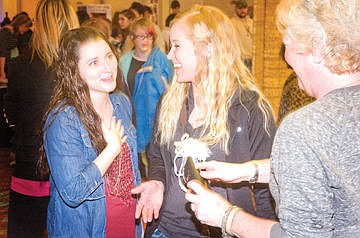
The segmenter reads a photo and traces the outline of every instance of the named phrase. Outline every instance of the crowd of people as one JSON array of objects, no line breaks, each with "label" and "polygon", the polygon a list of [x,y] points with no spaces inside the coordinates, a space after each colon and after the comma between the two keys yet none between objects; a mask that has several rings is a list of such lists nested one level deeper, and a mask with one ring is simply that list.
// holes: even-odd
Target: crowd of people
[{"label": "crowd of people", "polygon": [[[255,83],[252,72],[252,56],[253,22],[247,0],[230,1],[234,7],[234,16],[229,17],[216,7],[195,4],[189,9],[180,12],[180,1],[174,0],[163,31],[158,26],[151,7],[134,1],[127,9],[114,12],[112,20],[101,17],[92,17],[82,10],[75,11],[67,0],[38,0],[33,23],[27,12],[22,12],[2,25],[0,32],[0,82],[8,85],[4,101],[4,114],[13,131],[11,151],[15,154],[14,172],[11,179],[8,218],[8,237],[115,237],[119,238],[246,237],[357,237],[360,232],[360,145],[357,139],[360,134],[360,31],[353,28],[360,16],[360,3],[356,0],[280,0],[276,10],[276,24],[283,37],[283,57],[294,72],[286,82],[277,125],[269,102]],[[305,103],[296,96],[301,93],[310,99]],[[290,79],[296,90],[289,88]]]}]

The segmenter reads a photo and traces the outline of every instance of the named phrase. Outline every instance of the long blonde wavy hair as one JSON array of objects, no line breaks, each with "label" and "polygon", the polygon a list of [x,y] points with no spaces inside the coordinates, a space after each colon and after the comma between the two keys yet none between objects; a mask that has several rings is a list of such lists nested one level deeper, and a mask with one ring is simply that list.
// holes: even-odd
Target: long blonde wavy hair
[{"label": "long blonde wavy hair", "polygon": [[[258,104],[264,116],[264,127],[268,128],[269,119],[273,116],[270,105],[255,84],[252,75],[242,61],[237,34],[229,18],[217,8],[209,6],[194,5],[191,9],[176,17],[173,21],[172,26],[180,22],[185,24],[187,28],[187,38],[192,40],[195,47],[195,54],[197,58],[197,69],[195,81],[196,87],[201,98],[206,106],[205,111],[205,119],[200,140],[210,145],[212,145],[220,142],[223,149],[228,152],[227,144],[230,136],[230,132],[227,124],[228,120],[228,114],[231,104],[231,100],[237,89],[241,93],[248,90],[258,93]],[[178,83],[175,75],[171,84],[165,93],[160,106],[160,111],[157,130],[155,135],[159,138],[160,144],[170,146],[170,142],[174,137],[181,110],[192,83]],[[212,45],[212,54],[210,58],[207,53],[209,45]]]},{"label": "long blonde wavy hair", "polygon": [[32,39],[31,46],[32,44],[33,56],[36,52],[39,57],[45,64],[49,68],[53,65],[56,60],[58,56],[58,49],[60,40],[62,35],[66,32],[71,29],[78,28],[79,26],[78,18],[75,12],[67,0],[39,0],[37,4],[35,16],[35,22],[34,33]]}]

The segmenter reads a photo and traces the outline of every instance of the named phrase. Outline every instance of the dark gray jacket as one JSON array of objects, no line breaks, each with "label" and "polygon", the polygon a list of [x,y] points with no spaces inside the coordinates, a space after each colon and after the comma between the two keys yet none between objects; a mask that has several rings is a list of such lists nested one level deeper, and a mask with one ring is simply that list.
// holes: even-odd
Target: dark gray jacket
[{"label": "dark gray jacket", "polygon": [[[230,129],[231,136],[228,155],[227,156],[218,143],[210,148],[212,155],[208,160],[214,160],[238,163],[256,159],[269,158],[273,139],[276,130],[273,118],[270,118],[268,132],[264,129],[264,117],[257,105],[258,95],[254,92],[247,91],[240,94],[237,90],[232,99],[232,104],[229,112],[228,125]],[[169,150],[166,146],[160,146],[156,138],[153,138],[148,149],[149,171],[149,179],[162,181],[165,187],[164,199],[159,219],[157,223],[149,226],[151,232],[157,226],[164,233],[170,237],[200,237],[199,228],[199,224],[189,208],[189,204],[185,200],[184,193],[179,187],[177,178],[174,173],[174,167],[173,162],[175,154],[173,142]],[[212,182],[211,189],[218,192],[232,203],[241,207],[246,211],[257,216],[269,218],[275,218],[275,213],[272,204],[272,199],[267,185],[263,184],[257,184],[255,190],[255,197],[257,205],[257,213],[254,211],[251,200],[251,190],[247,182],[239,184],[223,184]],[[180,141],[181,136],[187,132],[192,138],[199,138],[201,128],[193,129],[188,122],[188,117],[194,106],[193,96],[190,89],[188,99],[184,106],[175,136],[174,141]]]}]

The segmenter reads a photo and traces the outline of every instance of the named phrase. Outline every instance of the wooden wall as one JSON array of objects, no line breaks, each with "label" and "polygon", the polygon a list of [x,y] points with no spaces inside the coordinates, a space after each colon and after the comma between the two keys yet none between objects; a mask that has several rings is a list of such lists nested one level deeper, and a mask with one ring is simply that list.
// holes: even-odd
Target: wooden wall
[{"label": "wooden wall", "polygon": [[256,81],[273,107],[276,118],[277,116],[278,110],[283,84],[288,76],[291,72],[286,66],[285,62],[283,62],[279,55],[282,39],[281,35],[278,31],[275,24],[275,12],[276,6],[280,0],[254,0],[254,24],[255,28],[254,45],[254,68],[253,68]]}]

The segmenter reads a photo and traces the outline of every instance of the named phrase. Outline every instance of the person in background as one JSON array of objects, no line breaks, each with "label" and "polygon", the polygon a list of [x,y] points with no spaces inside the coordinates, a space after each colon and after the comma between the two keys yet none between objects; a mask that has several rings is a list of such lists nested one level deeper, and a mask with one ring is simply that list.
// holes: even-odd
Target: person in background
[{"label": "person in background", "polygon": [[132,2],[131,6],[128,8],[135,14],[135,18],[142,18],[144,15],[144,5],[139,2]]},{"label": "person in background", "polygon": [[[81,26],[92,27],[96,28],[98,30],[112,43],[113,43],[114,39],[111,35],[112,34],[112,30],[111,28],[112,22],[106,18],[100,17],[92,17],[86,20],[81,23]],[[112,44],[115,47],[115,50],[117,50],[116,45]]]},{"label": "person in background", "polygon": [[119,23],[119,17],[120,11],[116,11],[113,16],[111,23],[111,42],[114,46],[117,52],[119,57],[121,54],[121,48],[125,40],[124,32],[122,30]]},{"label": "person in background", "polygon": [[136,199],[129,191],[141,181],[137,163],[136,142],[136,131],[131,122],[131,104],[128,98],[117,89],[117,75],[118,65],[115,51],[111,48],[111,44],[105,36],[93,27],[82,27],[67,32],[62,38],[60,43],[58,60],[56,65],[57,83],[45,117],[46,121],[43,128],[43,151],[40,162],[43,173],[50,170],[50,184],[51,192],[48,213],[47,225],[49,237],[115,237],[120,238],[141,236],[141,225],[136,230],[135,213]]},{"label": "person in background", "polygon": [[[168,55],[175,67],[175,75],[171,84],[164,94],[158,106],[158,115],[155,121],[153,136],[147,151],[147,156],[149,163],[149,171],[148,180],[134,189],[133,193],[140,194],[136,217],[142,216],[142,220],[148,223],[145,237],[221,237],[221,231],[213,227],[203,226],[196,220],[185,199],[185,194],[178,182],[178,177],[174,170],[180,166],[174,159],[184,157],[178,152],[182,149],[178,144],[186,134],[191,138],[206,144],[211,152],[208,159],[220,161],[232,162],[257,161],[257,159],[269,157],[276,128],[270,105],[260,91],[255,85],[252,77],[241,59],[239,47],[234,28],[229,18],[218,9],[210,6],[195,5],[189,10],[177,16],[174,20],[171,27],[170,36],[172,47]],[[268,218],[275,218],[275,213],[271,203],[270,191],[266,185],[243,183],[239,185],[227,185],[223,183],[211,182],[208,186],[215,191],[252,214]]]},{"label": "person in background", "polygon": [[[10,59],[6,59],[5,65],[9,65],[13,60],[15,58],[19,55],[23,54],[25,51],[29,50],[29,45],[31,37],[33,33],[33,32],[30,27],[32,26],[32,22],[28,22],[29,26],[27,30],[21,34],[15,34],[16,36],[16,47],[10,50]],[[5,135],[7,136],[9,143],[10,147],[11,145],[14,132],[13,129],[13,125],[6,124],[6,131]],[[23,18],[19,15],[25,15],[24,19],[27,21],[30,19],[28,13],[26,12],[20,12],[14,16],[12,20],[19,19]],[[15,162],[15,157],[14,146],[12,146],[12,149],[10,153],[10,160],[9,164],[10,166],[14,166]],[[4,110],[3,103],[2,104],[2,108],[1,106],[3,112]],[[8,79],[2,82],[7,83]],[[5,71],[6,72],[8,68],[8,66],[7,66]],[[6,46],[6,42],[5,44],[2,46]],[[9,41],[9,44],[11,42],[12,40]],[[3,98],[0,100],[3,101]],[[4,90],[7,91],[7,89]]]},{"label": "person in background", "polygon": [[175,0],[173,0],[171,3],[171,14],[167,17],[165,22],[165,26],[162,33],[165,43],[166,51],[167,53],[170,49],[171,48],[170,43],[170,23],[180,11],[180,5],[179,1]]},{"label": "person in background", "polygon": [[8,213],[8,237],[43,237],[46,226],[46,214],[50,192],[48,178],[39,176],[36,165],[39,154],[41,123],[47,105],[53,92],[53,88],[56,78],[53,68],[55,63],[60,37],[68,30],[79,26],[75,12],[67,1],[49,0],[40,0],[36,7],[34,32],[30,44],[30,50],[16,58],[9,68],[9,80],[7,93],[5,97],[5,112],[10,125],[14,126],[14,137],[13,141],[16,161],[10,186],[10,201]]},{"label": "person in background", "polygon": [[173,0],[170,5],[171,10],[171,14],[168,15],[165,22],[165,27],[170,27],[170,25],[171,21],[175,18],[178,13],[180,13],[180,2],[176,0]]},{"label": "person in background", "polygon": [[336,0],[332,1],[312,0],[281,0],[276,11],[278,28],[283,35],[283,41],[286,48],[285,59],[298,75],[299,86],[317,100],[288,115],[282,122],[275,137],[271,160],[266,159],[255,165],[247,164],[221,164],[214,162],[206,162],[198,166],[201,175],[206,178],[235,183],[248,180],[255,175],[260,183],[270,182],[271,191],[275,200],[279,221],[261,219],[250,214],[238,207],[231,204],[222,197],[208,190],[193,180],[187,185],[195,193],[189,192],[185,196],[191,203],[191,207],[200,222],[223,228],[223,233],[240,237],[358,237],[360,233],[360,141],[355,138],[360,138],[360,43],[360,30],[353,30],[360,16],[360,2],[356,0]]},{"label": "person in background", "polygon": [[144,15],[143,17],[152,22],[154,26],[155,32],[156,30],[156,35],[157,35],[156,39],[154,43],[161,51],[165,53],[165,42],[163,36],[162,38],[162,33],[160,28],[156,23],[155,24],[153,11],[150,6],[144,5]]},{"label": "person in background", "polygon": [[119,57],[121,56],[121,49],[123,42],[124,44],[125,38],[124,33],[121,29],[119,25],[114,25],[112,24],[111,38],[111,42],[112,44],[115,48]]},{"label": "person in background", "polygon": [[9,62],[12,58],[19,56],[19,51],[17,47],[18,45],[18,38],[17,40],[18,35],[22,35],[26,33],[32,25],[31,19],[25,14],[19,14],[12,20],[10,24],[4,26],[0,31],[0,43],[1,41],[0,48],[0,83],[7,83],[8,81],[7,74]]},{"label": "person in background", "polygon": [[90,17],[86,10],[84,9],[78,9],[76,12],[79,22],[80,25],[84,22],[90,18]]},{"label": "person in background", "polygon": [[8,15],[8,12],[5,12],[5,16],[3,20],[0,25],[1,28],[5,26],[6,25],[10,24],[11,22],[11,21]]},{"label": "person in background", "polygon": [[[17,36],[17,40],[18,42],[17,47],[19,51],[19,54],[23,54],[26,51],[30,49],[30,42],[33,32],[31,28],[29,28],[24,34],[20,34]],[[27,12],[23,11],[16,15],[23,14],[24,14],[28,16],[29,18],[29,16]]]},{"label": "person in background", "polygon": [[120,48],[119,53],[120,51],[120,56],[130,51],[134,48],[134,45],[132,41],[129,36],[131,23],[136,19],[135,15],[132,10],[126,9],[125,10],[118,12],[115,13],[112,22],[112,37],[116,39],[117,38],[119,37],[119,33],[121,30],[121,35]]},{"label": "person in background", "polygon": [[253,40],[253,21],[248,14],[248,4],[246,0],[239,0],[237,1],[233,1],[235,8],[235,15],[231,19],[237,32],[239,44],[240,44],[241,56],[245,64],[251,72],[252,68]]},{"label": "person in background", "polygon": [[[315,99],[314,97],[310,96],[303,90],[299,88],[298,79],[295,72],[292,72],[287,79],[284,84],[281,96],[278,115],[277,123],[279,126],[281,122],[286,115],[314,101]],[[285,56],[285,46],[283,43],[280,50],[280,56],[286,63]],[[292,69],[290,65],[287,63],[288,68]]]},{"label": "person in background", "polygon": [[98,17],[93,17],[84,21],[81,25],[81,26],[86,27],[91,27],[95,28],[101,32],[108,40],[111,40],[111,22],[108,20],[104,18]]},{"label": "person in background", "polygon": [[299,85],[298,78],[295,72],[292,72],[288,77],[285,82],[282,91],[279,108],[278,116],[277,120],[277,124],[280,125],[282,120],[290,113],[297,110],[306,105],[316,100],[314,97],[310,96],[303,90],[299,88]]},{"label": "person in background", "polygon": [[122,57],[120,61],[120,67],[122,70],[126,81],[129,88],[135,110],[136,118],[138,152],[143,154],[141,160],[143,162],[141,170],[143,177],[146,177],[146,164],[145,151],[150,141],[153,128],[153,123],[156,109],[159,98],[165,90],[173,74],[173,66],[166,56],[154,43],[157,37],[153,23],[144,18],[139,18],[132,23],[130,30],[130,36],[135,45],[135,49],[129,52]]}]

